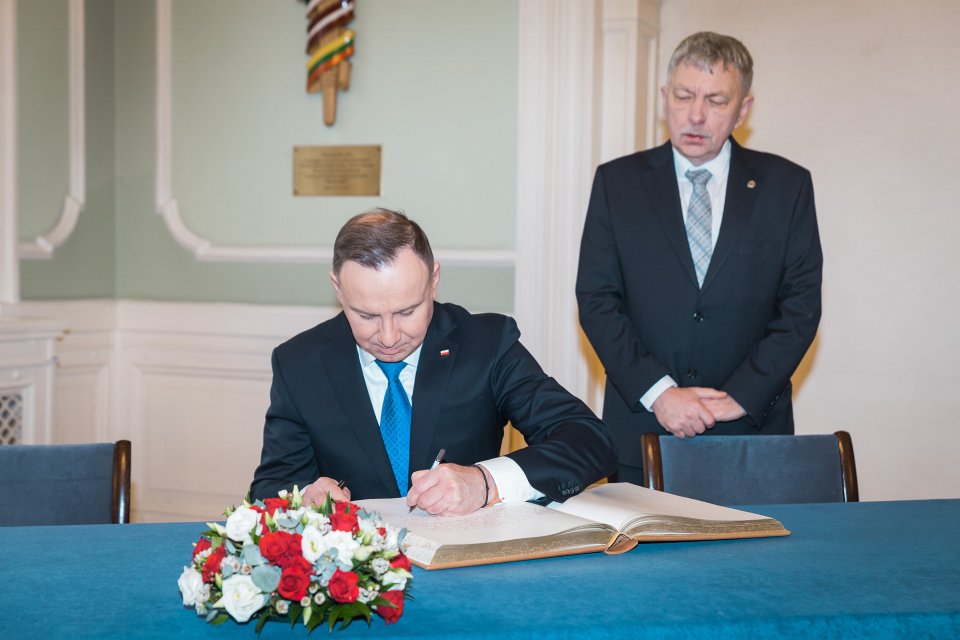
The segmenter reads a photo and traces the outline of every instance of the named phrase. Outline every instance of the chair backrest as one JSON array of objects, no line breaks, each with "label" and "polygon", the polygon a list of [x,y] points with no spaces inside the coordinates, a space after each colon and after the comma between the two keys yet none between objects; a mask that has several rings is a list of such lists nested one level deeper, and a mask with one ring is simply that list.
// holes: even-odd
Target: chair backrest
[{"label": "chair backrest", "polygon": [[130,516],[130,465],[131,443],[125,439],[114,443],[63,445],[0,445],[0,526],[128,523]]},{"label": "chair backrest", "polygon": [[714,436],[679,439],[673,436],[642,435],[644,478],[646,487],[722,505],[742,505],[823,502],[853,502],[859,499],[852,442],[847,432],[839,431],[832,435]]}]

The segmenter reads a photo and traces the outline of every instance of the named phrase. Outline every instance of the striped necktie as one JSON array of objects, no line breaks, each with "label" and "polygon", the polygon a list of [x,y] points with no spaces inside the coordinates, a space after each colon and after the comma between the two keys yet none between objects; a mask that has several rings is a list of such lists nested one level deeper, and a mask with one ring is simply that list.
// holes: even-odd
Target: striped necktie
[{"label": "striped necktie", "polygon": [[712,255],[712,212],[710,198],[706,185],[712,176],[708,169],[687,170],[685,176],[694,185],[688,209],[686,221],[687,238],[695,268],[698,283],[701,287]]}]

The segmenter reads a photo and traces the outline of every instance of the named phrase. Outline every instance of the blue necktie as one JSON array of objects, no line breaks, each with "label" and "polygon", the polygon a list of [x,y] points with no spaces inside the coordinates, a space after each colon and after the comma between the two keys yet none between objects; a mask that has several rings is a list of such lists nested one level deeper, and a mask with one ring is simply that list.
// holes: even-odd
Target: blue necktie
[{"label": "blue necktie", "polygon": [[712,176],[708,169],[687,170],[685,176],[693,183],[693,188],[687,214],[686,225],[689,245],[695,268],[698,284],[702,285],[712,254],[712,210],[710,198],[706,185]]},{"label": "blue necktie", "polygon": [[383,362],[376,359],[376,363],[387,377],[388,385],[381,411],[380,430],[391,464],[401,496],[407,494],[409,481],[408,476],[411,415],[411,404],[399,378],[401,370],[406,366],[406,362]]}]

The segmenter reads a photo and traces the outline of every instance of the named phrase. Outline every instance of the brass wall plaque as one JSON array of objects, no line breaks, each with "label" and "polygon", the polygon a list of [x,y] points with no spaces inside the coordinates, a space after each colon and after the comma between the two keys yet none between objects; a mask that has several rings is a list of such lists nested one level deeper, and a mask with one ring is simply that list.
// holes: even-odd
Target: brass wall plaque
[{"label": "brass wall plaque", "polygon": [[381,168],[381,145],[369,145],[367,146],[295,146],[293,156],[293,195],[298,196],[380,196]]}]

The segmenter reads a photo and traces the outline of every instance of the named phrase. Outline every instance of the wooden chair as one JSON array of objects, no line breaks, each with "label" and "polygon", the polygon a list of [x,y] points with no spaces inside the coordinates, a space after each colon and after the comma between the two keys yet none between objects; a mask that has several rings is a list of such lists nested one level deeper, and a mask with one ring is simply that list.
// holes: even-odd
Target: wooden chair
[{"label": "wooden chair", "polygon": [[644,486],[658,490],[723,505],[741,505],[820,502],[855,502],[859,500],[855,461],[850,434],[844,431],[837,431],[833,435],[733,436],[711,436],[682,439],[650,433],[641,435]]},{"label": "wooden chair", "polygon": [[127,439],[112,443],[61,445],[0,445],[0,526],[130,523],[131,443]]}]

